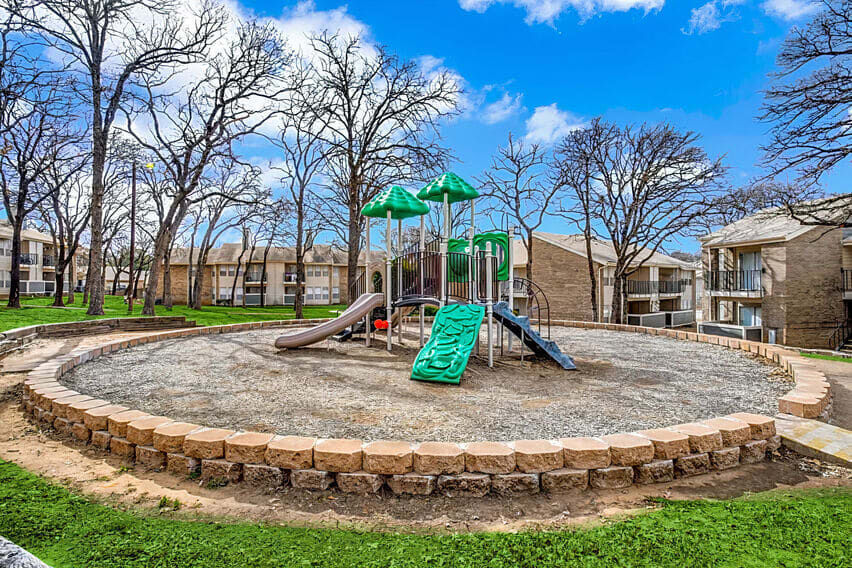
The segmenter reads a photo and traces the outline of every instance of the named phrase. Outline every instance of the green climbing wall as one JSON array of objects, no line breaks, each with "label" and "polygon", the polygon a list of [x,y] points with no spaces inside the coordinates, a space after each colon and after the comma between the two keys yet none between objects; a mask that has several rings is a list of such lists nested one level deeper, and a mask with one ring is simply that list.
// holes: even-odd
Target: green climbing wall
[{"label": "green climbing wall", "polygon": [[416,380],[458,384],[467,364],[472,349],[475,344],[486,309],[482,306],[467,304],[455,304],[442,307],[436,314],[429,340],[418,354],[413,365],[411,379]]},{"label": "green climbing wall", "polygon": [[[509,238],[507,233],[497,231],[474,235],[474,247],[484,251],[487,242],[491,242],[493,252],[496,258],[497,270],[497,280],[506,282],[509,278],[509,262],[508,254]],[[468,278],[468,262],[463,257],[452,256],[449,260],[449,281],[454,282],[466,282]],[[469,253],[470,240],[460,239],[450,239],[448,243],[448,252]]]}]

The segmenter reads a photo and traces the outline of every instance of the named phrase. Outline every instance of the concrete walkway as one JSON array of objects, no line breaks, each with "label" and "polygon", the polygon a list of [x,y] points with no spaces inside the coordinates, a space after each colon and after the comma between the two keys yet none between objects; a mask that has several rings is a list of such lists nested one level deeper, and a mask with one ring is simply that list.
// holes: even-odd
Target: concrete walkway
[{"label": "concrete walkway", "polygon": [[824,373],[831,384],[832,402],[831,414],[829,423],[848,430],[852,430],[852,362],[833,361],[818,359],[807,359],[814,364],[818,370]]},{"label": "concrete walkway", "polygon": [[781,438],[784,445],[798,453],[824,461],[852,468],[852,432],[836,426],[815,420],[799,418],[791,415],[779,414],[776,418],[776,429]]}]

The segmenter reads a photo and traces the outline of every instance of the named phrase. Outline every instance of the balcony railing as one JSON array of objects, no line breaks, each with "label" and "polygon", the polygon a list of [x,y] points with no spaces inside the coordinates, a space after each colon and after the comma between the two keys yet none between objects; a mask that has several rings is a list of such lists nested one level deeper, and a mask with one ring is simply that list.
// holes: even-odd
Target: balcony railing
[{"label": "balcony railing", "polygon": [[841,286],[843,292],[852,292],[852,270],[842,269],[841,272]]},{"label": "balcony railing", "polygon": [[734,292],[762,292],[761,281],[761,270],[749,270],[745,271],[710,271],[709,291]]},{"label": "balcony railing", "polygon": [[628,295],[641,295],[664,294],[679,294],[683,292],[685,285],[684,280],[668,281],[655,281],[627,280],[627,291]]},{"label": "balcony railing", "polygon": [[261,274],[261,272],[246,272],[246,282],[262,282],[266,283],[268,279],[268,274]]},{"label": "balcony railing", "polygon": [[19,253],[18,258],[19,256],[19,261],[21,265],[38,265],[38,255],[33,253]]},{"label": "balcony railing", "polygon": [[55,266],[55,257],[51,255],[43,255],[43,259],[42,262],[43,266]]},{"label": "balcony railing", "polygon": [[297,283],[297,274],[295,273],[284,273],[283,280],[284,283],[289,283],[293,284]]}]

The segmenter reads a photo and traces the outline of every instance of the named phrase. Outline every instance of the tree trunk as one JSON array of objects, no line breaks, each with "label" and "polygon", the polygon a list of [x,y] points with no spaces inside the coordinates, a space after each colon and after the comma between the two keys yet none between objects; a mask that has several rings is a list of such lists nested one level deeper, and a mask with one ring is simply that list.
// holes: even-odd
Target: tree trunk
[{"label": "tree trunk", "polygon": [[21,272],[20,268],[21,264],[21,243],[22,226],[23,220],[19,213],[12,221],[13,234],[12,237],[12,254],[11,263],[9,296],[7,306],[10,308],[20,308],[20,282]]},{"label": "tree trunk", "polygon": [[111,288],[111,295],[116,295],[118,283],[120,278],[120,274],[123,272],[120,266],[117,266],[114,273],[114,277]]},{"label": "tree trunk", "polygon": [[271,239],[267,244],[265,249],[262,263],[261,280],[261,290],[260,303],[261,307],[265,307],[265,303],[267,286],[265,284],[265,280],[267,272],[267,267],[268,255],[270,250],[271,244]]},{"label": "tree trunk", "polygon": [[525,244],[527,251],[526,277],[528,281],[533,281],[532,267],[533,267],[533,230],[528,230]]},{"label": "tree trunk", "polygon": [[592,321],[599,321],[598,312],[597,287],[597,277],[592,254],[591,241],[591,230],[588,218],[587,218],[584,233],[589,274],[591,286],[590,287],[590,297],[592,313]]},{"label": "tree trunk", "polygon": [[354,299],[348,298],[349,290],[349,286],[356,281],[360,246],[360,239],[361,235],[360,226],[360,213],[357,209],[355,200],[350,198],[348,231],[347,240],[348,249],[347,256],[347,274],[346,299],[347,303],[351,303]]},{"label": "tree trunk", "polygon": [[72,254],[68,265],[69,281],[69,287],[67,299],[67,303],[72,306],[75,301],[76,273],[76,258],[75,254]]},{"label": "tree trunk", "polygon": [[[155,241],[152,264],[149,274],[149,280],[145,289],[145,295],[142,313],[144,315],[155,315],[155,309],[157,289],[157,282],[159,275],[160,265],[168,263],[167,254],[171,240],[170,231],[166,229],[159,231]],[[170,284],[166,285],[165,280],[168,273],[164,270],[164,293],[170,293]]]},{"label": "tree trunk", "polygon": [[101,101],[102,92],[101,79],[101,60],[91,61],[90,70],[92,93],[91,105],[93,110],[92,119],[92,168],[91,191],[91,221],[89,263],[89,270],[87,274],[87,282],[89,290],[89,304],[88,315],[103,315],[104,295],[104,285],[103,280],[99,278],[103,265],[103,206],[104,184],[103,177],[107,151],[107,132],[104,128]]},{"label": "tree trunk", "polygon": [[303,319],[303,305],[304,301],[303,292],[303,285],[305,278],[304,271],[304,253],[302,239],[297,237],[296,248],[296,292],[294,300],[294,310],[296,319]]},{"label": "tree trunk", "polygon": [[[167,257],[163,263],[163,299],[162,304],[167,311],[171,311],[173,308],[173,302],[172,285],[171,272],[170,257]],[[151,281],[154,281],[149,273],[149,286]]]},{"label": "tree trunk", "polygon": [[621,324],[623,319],[622,308],[622,295],[624,279],[620,274],[618,267],[616,267],[616,275],[613,280],[613,294],[611,308],[611,314],[610,323]]}]

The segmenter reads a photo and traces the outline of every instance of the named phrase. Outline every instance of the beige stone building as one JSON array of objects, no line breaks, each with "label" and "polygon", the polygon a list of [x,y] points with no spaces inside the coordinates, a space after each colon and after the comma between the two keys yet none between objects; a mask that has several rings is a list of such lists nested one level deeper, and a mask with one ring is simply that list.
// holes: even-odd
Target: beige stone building
[{"label": "beige stone building", "polygon": [[[233,289],[235,304],[242,304],[244,296],[246,305],[260,305],[263,292],[265,305],[294,305],[297,285],[295,251],[293,247],[271,247],[266,260],[266,274],[263,278],[264,247],[257,247],[250,260],[239,243],[227,243],[210,251],[205,269],[204,287],[202,291],[202,304],[207,305],[230,302]],[[346,252],[327,245],[318,244],[305,254],[305,281],[302,285],[305,305],[327,305],[348,302],[347,261]],[[170,260],[171,268],[171,286],[173,302],[177,304],[186,304],[189,297],[190,276],[195,269],[195,260],[190,264],[190,249],[175,249]],[[160,270],[158,290],[161,297],[163,289],[163,274]],[[373,260],[383,259],[382,253],[374,252]],[[198,249],[192,251],[193,257],[197,259]],[[362,252],[361,261],[365,258]]]},{"label": "beige stone building", "polygon": [[[551,318],[560,319],[608,321],[610,317],[616,256],[610,243],[596,238],[592,243],[592,253],[597,284],[598,311],[596,319],[591,306],[591,284],[584,235],[567,235],[535,231],[533,241],[533,270],[532,279],[545,293],[550,304]],[[641,267],[628,277],[626,300],[624,310],[631,324],[658,327],[676,327],[694,323],[696,302],[694,266],[661,253],[653,253]],[[527,252],[520,241],[515,240],[513,261],[516,276],[526,277]]]},{"label": "beige stone building", "polygon": [[[56,253],[51,235],[30,229],[25,229],[22,233],[22,240],[20,258],[21,271],[20,282],[20,295],[51,295],[55,290],[55,271]],[[0,221],[0,297],[8,298],[11,279],[12,255],[12,227],[7,221]],[[69,288],[66,275],[65,291]]]},{"label": "beige stone building", "polygon": [[852,316],[852,235],[838,228],[804,226],[797,221],[781,216],[770,216],[764,211],[731,224],[702,238],[702,250],[707,311],[701,328],[703,332],[795,346],[817,348],[835,348],[848,338],[843,336],[842,324]]}]

